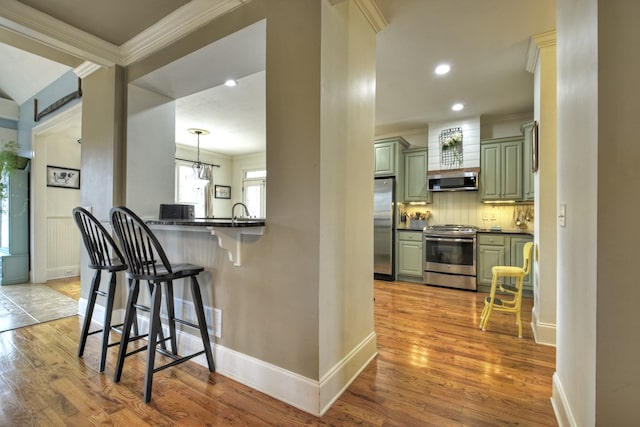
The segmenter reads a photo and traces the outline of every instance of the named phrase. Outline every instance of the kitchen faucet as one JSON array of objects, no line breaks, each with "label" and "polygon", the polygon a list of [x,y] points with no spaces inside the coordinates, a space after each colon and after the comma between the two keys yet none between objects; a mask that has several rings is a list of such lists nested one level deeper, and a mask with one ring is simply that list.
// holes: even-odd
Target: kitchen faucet
[{"label": "kitchen faucet", "polygon": [[235,221],[237,218],[234,213],[236,206],[240,205],[241,206],[244,208],[244,212],[247,218],[248,217],[250,216],[247,206],[244,203],[240,202],[238,202],[233,205],[231,215],[233,221]]}]

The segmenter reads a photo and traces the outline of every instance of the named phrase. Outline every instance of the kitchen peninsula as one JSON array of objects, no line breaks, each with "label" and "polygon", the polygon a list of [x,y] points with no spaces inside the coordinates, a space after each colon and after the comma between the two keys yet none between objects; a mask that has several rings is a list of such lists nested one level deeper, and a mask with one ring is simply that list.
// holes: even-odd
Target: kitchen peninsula
[{"label": "kitchen peninsula", "polygon": [[241,266],[242,244],[242,236],[258,236],[264,234],[265,220],[261,219],[243,218],[239,219],[231,218],[207,218],[205,219],[160,219],[146,220],[147,225],[155,231],[177,231],[208,232],[217,237],[220,248],[227,250],[229,254],[229,260],[236,266]]}]

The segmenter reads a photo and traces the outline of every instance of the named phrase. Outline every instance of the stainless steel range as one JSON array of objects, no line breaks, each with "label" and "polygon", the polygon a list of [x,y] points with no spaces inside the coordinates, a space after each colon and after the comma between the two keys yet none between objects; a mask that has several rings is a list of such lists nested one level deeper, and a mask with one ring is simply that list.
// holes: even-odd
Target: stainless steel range
[{"label": "stainless steel range", "polygon": [[476,241],[477,227],[464,225],[435,225],[426,227],[423,232],[423,280],[425,284],[469,290],[477,290],[476,279]]}]

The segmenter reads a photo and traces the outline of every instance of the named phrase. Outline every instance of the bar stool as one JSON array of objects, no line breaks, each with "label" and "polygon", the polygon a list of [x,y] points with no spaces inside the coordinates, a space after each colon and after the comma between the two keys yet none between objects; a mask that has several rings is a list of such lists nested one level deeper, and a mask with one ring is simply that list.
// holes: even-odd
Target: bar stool
[{"label": "bar stool", "polygon": [[[521,304],[524,278],[530,273],[532,256],[533,242],[527,242],[523,248],[523,255],[524,261],[522,267],[512,266],[496,266],[492,267],[492,283],[489,297],[485,297],[485,304],[481,316],[480,327],[484,332],[492,310],[514,313],[516,314],[516,322],[518,326],[518,337],[522,339]],[[503,278],[516,278],[516,285],[501,283],[498,287],[498,281]],[[495,296],[498,290],[502,295]]]},{"label": "bar stool", "polygon": [[[120,382],[125,358],[141,351],[147,350],[144,401],[149,404],[151,398],[153,374],[159,371],[186,361],[201,354],[205,354],[210,372],[216,372],[211,350],[201,294],[197,276],[205,268],[191,264],[173,264],[169,262],[162,247],[154,234],[138,216],[126,207],[113,207],[110,212],[112,223],[128,265],[126,276],[130,281],[130,290],[126,310],[122,336],[114,378],[114,382]],[[173,296],[173,280],[189,278],[197,324],[175,317]],[[199,330],[204,348],[200,351],[187,356],[178,356],[175,324],[178,323]],[[134,319],[136,309],[150,312],[148,340],[148,344],[127,354],[127,344],[134,339],[129,339],[130,329]],[[170,335],[166,338],[161,338],[160,343],[164,340],[171,340],[171,353],[162,348],[157,350],[158,341],[157,337],[162,329],[160,314],[163,285],[167,310],[167,324]],[[151,306],[147,307],[138,303],[139,285],[140,280],[148,282],[151,296]],[[155,355],[156,351],[172,359],[170,363],[155,367]]]},{"label": "bar stool", "polygon": [[[99,367],[99,372],[103,372],[105,367],[106,355],[108,347],[119,345],[120,341],[109,343],[109,338],[111,329],[121,334],[120,328],[123,324],[111,325],[113,305],[116,287],[116,278],[117,272],[126,270],[127,267],[123,256],[111,236],[98,220],[84,208],[77,207],[72,210],[73,216],[82,236],[84,244],[90,259],[89,268],[95,270],[90,289],[77,353],[77,357],[82,357],[88,336],[102,332],[102,343]],[[106,301],[103,328],[98,330],[89,331],[97,296],[105,297]],[[103,271],[110,273],[110,281],[106,291],[100,290],[101,275]],[[137,336],[137,323],[133,323],[134,332]]]}]

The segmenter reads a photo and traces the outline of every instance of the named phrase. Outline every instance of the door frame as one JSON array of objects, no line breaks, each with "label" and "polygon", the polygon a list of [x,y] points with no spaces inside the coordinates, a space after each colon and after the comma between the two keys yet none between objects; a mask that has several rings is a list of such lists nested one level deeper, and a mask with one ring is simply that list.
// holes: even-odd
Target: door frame
[{"label": "door frame", "polygon": [[46,220],[47,214],[46,170],[47,162],[47,150],[46,139],[48,133],[55,131],[77,120],[81,121],[82,107],[82,102],[79,102],[46,121],[33,127],[31,131],[32,151],[31,167],[30,202],[30,237],[31,283],[47,283],[47,224]]}]

